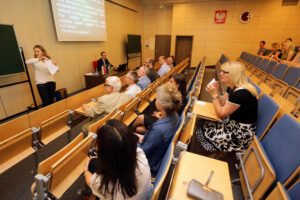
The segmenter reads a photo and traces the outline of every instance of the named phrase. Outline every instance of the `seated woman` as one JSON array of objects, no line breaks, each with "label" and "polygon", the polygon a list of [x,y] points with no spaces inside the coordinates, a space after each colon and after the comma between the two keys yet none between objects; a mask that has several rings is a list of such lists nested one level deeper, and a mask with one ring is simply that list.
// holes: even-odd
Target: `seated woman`
[{"label": "seated woman", "polygon": [[298,53],[297,53],[292,61],[281,61],[281,62],[292,66],[299,67],[300,67],[300,47],[298,47]]},{"label": "seated woman", "polygon": [[283,47],[281,58],[281,60],[290,61],[291,61],[295,54],[295,52],[291,42],[288,39],[285,43],[284,41],[282,48]]},{"label": "seated woman", "polygon": [[219,151],[226,152],[236,151],[246,149],[252,141],[256,131],[257,109],[258,109],[257,92],[255,88],[249,83],[248,83],[244,64],[237,62],[226,62],[221,66],[220,81],[227,87],[227,91],[221,98],[219,91],[219,83],[217,82],[207,86],[206,90],[212,97],[212,101],[218,117],[222,118],[222,122],[216,122],[204,120],[202,126],[196,132],[196,137],[206,151],[213,152]]},{"label": "seated woman", "polygon": [[281,53],[281,51],[279,43],[273,43],[271,47],[272,48],[272,52],[269,52],[271,53],[267,56],[272,58],[275,59],[279,59],[279,57],[278,57]]},{"label": "seated woman", "polygon": [[[170,79],[169,80],[168,84],[174,85],[179,91],[181,94],[182,99],[180,107],[177,112],[179,116],[180,116],[185,107],[187,103],[187,97],[186,99],[187,94],[186,85],[186,81],[184,76],[185,75],[177,73],[179,74],[172,74]],[[158,114],[160,114],[156,111],[153,111],[155,112],[151,115],[143,114],[138,116],[134,123],[133,124],[132,128],[138,133],[142,134],[146,132],[149,126],[153,124],[159,117]]]},{"label": "seated woman", "polygon": [[165,84],[157,88],[157,92],[155,105],[159,113],[159,119],[151,125],[147,131],[144,136],[138,135],[141,143],[140,146],[145,153],[149,163],[152,177],[155,177],[160,166],[161,161],[166,151],[177,128],[179,121],[179,117],[176,111],[179,109],[181,102],[182,97],[180,93],[175,86],[169,84]]},{"label": "seated woman", "polygon": [[105,125],[98,129],[97,133],[98,135],[97,141],[98,147],[98,153],[99,157],[90,159],[86,164],[84,172],[86,182],[94,194],[102,200],[107,199],[119,199],[134,200],[147,199],[149,192],[152,188],[151,183],[151,178],[150,169],[144,152],[139,148],[137,148],[137,137],[132,133],[128,127],[118,120],[113,119],[108,121]]}]

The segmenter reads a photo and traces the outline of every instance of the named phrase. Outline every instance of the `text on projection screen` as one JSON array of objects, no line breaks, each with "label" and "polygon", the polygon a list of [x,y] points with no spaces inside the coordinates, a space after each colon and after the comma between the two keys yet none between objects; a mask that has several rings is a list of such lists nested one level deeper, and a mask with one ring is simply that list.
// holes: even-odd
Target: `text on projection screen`
[{"label": "text on projection screen", "polygon": [[106,32],[105,11],[104,0],[51,0],[51,2],[55,24],[58,40],[59,41],[107,41]]}]

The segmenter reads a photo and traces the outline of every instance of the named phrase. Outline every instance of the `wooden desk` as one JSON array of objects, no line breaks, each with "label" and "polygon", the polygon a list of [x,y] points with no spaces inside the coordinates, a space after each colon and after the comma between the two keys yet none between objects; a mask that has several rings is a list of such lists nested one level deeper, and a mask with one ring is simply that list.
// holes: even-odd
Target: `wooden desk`
[{"label": "wooden desk", "polygon": [[106,78],[109,76],[117,76],[119,77],[124,75],[130,70],[125,70],[123,71],[112,71],[108,74],[104,75],[100,74],[102,72],[99,72],[99,75],[92,74],[90,75],[86,74],[84,75],[85,79],[86,89],[89,89],[95,87],[104,83]]},{"label": "wooden desk", "polygon": [[[82,106],[78,107],[80,108],[75,109],[75,112],[83,115],[86,113],[82,110]],[[97,102],[89,102],[88,105],[89,108],[93,107],[96,103],[97,105]]]},{"label": "wooden desk", "polygon": [[224,197],[224,200],[233,200],[233,197],[229,172],[228,164],[225,162],[199,155],[188,152],[181,155],[178,163],[176,167],[173,180],[171,184],[170,191],[167,199],[180,200],[184,199],[186,200],[190,200],[194,199],[190,197],[187,194],[188,185],[191,180],[194,179],[204,184],[205,184],[212,170],[215,171],[212,178],[208,185],[208,187],[222,193]]},{"label": "wooden desk", "polygon": [[196,101],[194,104],[194,106],[192,112],[196,114],[197,114],[198,117],[214,121],[220,121],[222,120],[218,117],[217,116],[213,103],[202,101]]}]

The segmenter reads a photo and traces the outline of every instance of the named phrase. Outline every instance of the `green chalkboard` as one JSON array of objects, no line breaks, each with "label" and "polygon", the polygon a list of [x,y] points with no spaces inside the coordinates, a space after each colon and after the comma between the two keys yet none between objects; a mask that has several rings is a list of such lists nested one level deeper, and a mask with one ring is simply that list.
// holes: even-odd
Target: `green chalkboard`
[{"label": "green chalkboard", "polygon": [[0,23],[0,72],[0,76],[3,76],[24,72],[24,66],[19,48],[14,30],[13,26],[11,25],[2,25]]},{"label": "green chalkboard", "polygon": [[129,35],[128,33],[127,38],[127,52],[128,54],[139,53],[141,52],[141,35]]}]

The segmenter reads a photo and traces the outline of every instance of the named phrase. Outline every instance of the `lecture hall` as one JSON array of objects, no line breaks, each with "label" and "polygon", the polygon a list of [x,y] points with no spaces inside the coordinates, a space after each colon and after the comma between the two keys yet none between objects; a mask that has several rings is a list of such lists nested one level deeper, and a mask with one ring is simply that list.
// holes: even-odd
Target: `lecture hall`
[{"label": "lecture hall", "polygon": [[300,95],[300,0],[74,0],[0,0],[0,127],[0,200],[165,200],[300,200]]}]

